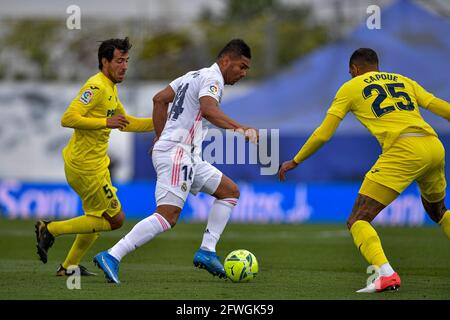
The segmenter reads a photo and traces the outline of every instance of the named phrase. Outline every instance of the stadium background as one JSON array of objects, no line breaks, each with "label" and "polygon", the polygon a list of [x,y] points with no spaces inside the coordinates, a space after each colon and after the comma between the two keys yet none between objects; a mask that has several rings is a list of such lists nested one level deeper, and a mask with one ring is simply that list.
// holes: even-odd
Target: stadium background
[{"label": "stadium background", "polygon": [[[140,116],[151,116],[153,94],[181,73],[211,64],[218,49],[231,37],[238,36],[247,40],[253,49],[253,65],[248,78],[235,86],[226,88],[222,109],[240,122],[256,127],[280,130],[280,162],[291,158],[314,129],[319,125],[339,86],[348,79],[348,57],[355,48],[369,46],[379,52],[382,70],[401,73],[416,80],[437,96],[449,101],[450,37],[449,4],[444,1],[377,1],[381,9],[381,29],[370,30],[366,25],[368,1],[278,1],[262,0],[249,3],[237,1],[195,1],[188,7],[181,1],[131,1],[129,5],[105,9],[101,1],[93,3],[78,1],[81,12],[81,29],[68,30],[67,25],[69,1],[48,1],[35,5],[21,6],[13,2],[1,1],[0,106],[2,117],[0,124],[0,215],[12,218],[33,218],[43,217],[60,219],[82,214],[81,203],[65,182],[61,151],[73,130],[60,127],[60,117],[87,77],[97,71],[96,52],[98,41],[111,37],[131,36],[133,46],[127,79],[119,87],[119,95],[129,114]],[[241,200],[232,216],[232,221],[268,223],[344,222],[349,212],[361,181],[381,150],[378,144],[352,115],[348,115],[334,137],[314,157],[289,174],[287,183],[280,184],[274,176],[260,175],[260,165],[217,164],[220,169],[239,183],[242,193]],[[120,133],[113,130],[109,152],[113,162],[111,170],[119,191],[118,195],[129,218],[141,218],[151,213],[154,207],[154,187],[155,173],[148,153],[153,135]],[[413,185],[376,219],[377,223],[391,225],[420,225],[430,223],[422,207],[417,187]],[[189,199],[181,217],[186,221],[204,221],[212,198],[201,195]],[[447,149],[450,143],[450,131],[447,122],[422,109],[423,115],[437,131]]]},{"label": "stadium background", "polygon": [[[348,79],[348,58],[356,47],[372,47],[379,52],[382,70],[398,72],[413,78],[437,96],[450,101],[448,86],[450,78],[450,6],[448,0],[189,0],[130,0],[123,2],[104,0],[26,0],[14,1],[0,0],[0,253],[0,300],[22,299],[77,299],[88,300],[139,299],[154,300],[156,309],[161,309],[160,299],[201,300],[221,299],[221,303],[252,299],[276,300],[281,299],[414,299],[449,299],[450,252],[447,239],[437,225],[432,224],[424,212],[416,184],[412,186],[376,218],[376,228],[391,264],[402,277],[402,289],[395,294],[363,295],[354,293],[367,281],[366,262],[354,247],[345,223],[364,175],[379,154],[380,146],[350,114],[341,124],[334,137],[314,156],[288,175],[288,182],[279,183],[275,176],[261,176],[259,165],[217,164],[219,168],[240,184],[241,198],[216,250],[221,257],[238,248],[248,249],[258,257],[260,272],[252,283],[236,284],[220,280],[192,266],[192,256],[199,245],[212,199],[207,195],[190,196],[176,228],[157,237],[143,248],[129,255],[121,265],[121,286],[108,286],[103,277],[82,277],[80,290],[69,290],[68,278],[55,277],[55,269],[66,256],[75,236],[58,237],[49,254],[49,262],[43,265],[36,256],[34,226],[37,218],[64,219],[82,214],[80,201],[65,181],[61,151],[73,131],[60,126],[60,117],[88,77],[97,72],[97,51],[100,40],[129,36],[133,44],[127,78],[117,89],[129,115],[150,116],[152,111],[152,96],[172,79],[187,71],[210,65],[221,47],[233,37],[241,37],[251,45],[253,56],[250,75],[235,86],[226,86],[222,109],[242,123],[268,129],[280,129],[279,161],[290,159],[320,123],[338,88]],[[112,130],[109,152],[113,162],[111,169],[127,219],[121,229],[102,233],[80,263],[93,271],[92,257],[96,253],[111,247],[141,219],[154,211],[154,170],[147,153],[154,135],[124,133]],[[422,110],[422,114],[435,128],[448,151],[450,147],[448,123]],[[365,23],[373,13],[366,12],[371,4],[381,7],[381,29],[370,30]],[[77,5],[81,12],[80,29],[68,29],[67,23],[74,11],[72,5]],[[276,305],[277,311],[304,310],[305,305],[291,300],[292,304]],[[341,301],[329,309],[336,313],[340,307],[348,315],[348,309]],[[163,306],[169,316],[181,302]],[[12,304],[15,313],[28,309]],[[114,306],[109,311],[130,310]],[[423,305],[413,302],[408,308]]]}]

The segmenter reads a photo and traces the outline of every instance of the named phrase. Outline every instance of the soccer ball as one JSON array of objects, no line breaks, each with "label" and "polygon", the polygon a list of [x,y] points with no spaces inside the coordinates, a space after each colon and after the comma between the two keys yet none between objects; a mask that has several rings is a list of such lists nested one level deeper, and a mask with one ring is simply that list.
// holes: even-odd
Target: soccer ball
[{"label": "soccer ball", "polygon": [[248,282],[252,280],[257,274],[259,269],[258,262],[255,256],[250,251],[243,249],[238,249],[240,250],[235,250],[228,254],[224,261],[224,268],[227,276],[231,281],[236,282]]}]

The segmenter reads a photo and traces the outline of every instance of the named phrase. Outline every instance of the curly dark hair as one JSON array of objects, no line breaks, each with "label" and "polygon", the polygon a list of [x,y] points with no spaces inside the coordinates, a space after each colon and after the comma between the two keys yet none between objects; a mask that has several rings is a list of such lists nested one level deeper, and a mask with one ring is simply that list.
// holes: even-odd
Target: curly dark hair
[{"label": "curly dark hair", "polygon": [[114,50],[117,49],[124,53],[128,52],[131,48],[132,46],[129,41],[129,37],[127,37],[123,39],[112,39],[106,40],[102,42],[101,43],[99,47],[98,52],[99,69],[102,70],[103,65],[102,62],[102,58],[106,58],[109,62],[111,61],[114,55]]}]

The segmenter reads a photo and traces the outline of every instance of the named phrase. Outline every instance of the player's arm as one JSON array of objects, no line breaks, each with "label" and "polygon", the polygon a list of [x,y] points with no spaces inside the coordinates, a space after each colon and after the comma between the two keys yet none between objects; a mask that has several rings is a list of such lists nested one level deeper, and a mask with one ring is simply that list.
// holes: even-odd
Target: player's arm
[{"label": "player's arm", "polygon": [[218,101],[214,98],[210,96],[203,96],[199,98],[200,104],[200,110],[203,117],[214,125],[220,128],[225,129],[232,129],[239,132],[245,136],[247,140],[256,143],[258,140],[258,134],[256,129],[249,127],[244,126],[240,124],[225,114],[219,107]]},{"label": "player's arm", "polygon": [[153,115],[152,113],[153,122],[156,138],[157,139],[159,138],[164,128],[167,118],[168,107],[170,103],[174,100],[175,96],[175,92],[170,85],[164,89],[158,92],[153,98]]},{"label": "player's arm", "polygon": [[202,114],[203,118],[204,118],[219,128],[236,130],[242,127],[239,123],[232,119],[223,112],[219,107],[217,100],[209,96],[204,96],[200,98],[200,110]]},{"label": "player's arm", "polygon": [[436,97],[434,99],[430,101],[429,106],[428,104],[427,109],[435,114],[440,116],[444,118],[448,121],[450,122],[450,104],[446,101]]},{"label": "player's arm", "polygon": [[316,129],[303,146],[297,154],[292,160],[284,162],[279,171],[279,179],[284,182],[285,178],[285,173],[290,170],[294,168],[301,163],[311,156],[323,146],[326,142],[330,140],[333,135],[338,127],[342,119],[335,115],[328,113],[321,125]]},{"label": "player's arm", "polygon": [[99,118],[91,117],[86,117],[86,115],[90,109],[102,102],[102,95],[100,89],[94,89],[96,90],[89,89],[89,86],[85,86],[80,92],[80,93],[72,102],[61,118],[61,125],[64,127],[87,130],[94,130],[108,128],[123,128],[128,122],[123,115],[117,115],[110,118],[103,117]]},{"label": "player's arm", "polygon": [[126,132],[149,132],[154,130],[153,119],[151,118],[140,118],[131,116],[127,114],[123,106],[119,100],[119,102],[117,108],[117,112],[125,117],[128,122],[128,123],[124,128],[119,130]]},{"label": "player's arm", "polygon": [[438,98],[429,92],[416,82],[410,79],[412,82],[417,102],[423,108],[427,109],[435,114],[444,118],[450,122],[450,104],[444,100]]},{"label": "player's arm", "polygon": [[353,86],[350,82],[346,82],[337,92],[332,104],[328,110],[327,115],[322,123],[313,133],[293,159],[285,162],[281,165],[278,174],[280,181],[284,181],[286,172],[293,169],[312,155],[324,144],[331,138],[342,120],[350,110],[352,103],[351,97],[355,94],[354,90],[359,88]]}]

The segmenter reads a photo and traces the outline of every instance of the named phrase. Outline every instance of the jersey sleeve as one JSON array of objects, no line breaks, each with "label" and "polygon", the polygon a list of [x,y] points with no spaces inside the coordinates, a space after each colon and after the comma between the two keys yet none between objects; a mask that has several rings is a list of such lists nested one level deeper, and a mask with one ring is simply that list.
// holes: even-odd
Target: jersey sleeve
[{"label": "jersey sleeve", "polygon": [[61,121],[61,125],[65,127],[69,127],[77,129],[99,129],[106,128],[106,118],[97,118],[85,117],[88,111],[98,105],[102,99],[102,89],[97,85],[86,83],[80,91],[76,98],[71,103],[63,115]]},{"label": "jersey sleeve", "polygon": [[411,79],[411,83],[412,82],[418,105],[426,109],[428,109],[428,107],[430,103],[435,97],[434,95],[427,91],[420,85],[415,81]]},{"label": "jersey sleeve", "polygon": [[181,84],[182,80],[182,77],[180,77],[174,80],[169,84],[171,88],[172,88],[175,93],[176,93],[178,89]]},{"label": "jersey sleeve", "polygon": [[316,129],[297,154],[293,159],[295,163],[299,164],[308,158],[316,152],[324,144],[331,138],[341,122],[341,118],[334,115],[328,114],[325,118],[320,126]]},{"label": "jersey sleeve", "polygon": [[117,104],[116,113],[125,116],[129,122],[129,123],[125,128],[121,129],[121,131],[126,132],[150,132],[154,130],[153,119],[151,118],[139,118],[131,116],[127,114],[123,105],[119,99]]},{"label": "jersey sleeve", "polygon": [[205,96],[209,96],[213,98],[219,103],[220,103],[222,95],[223,90],[223,86],[220,81],[216,78],[212,76],[208,76],[210,77],[204,77],[206,78],[202,81],[201,81],[198,99]]},{"label": "jersey sleeve", "polygon": [[351,98],[351,92],[349,83],[348,82],[341,86],[341,87],[336,94],[331,106],[330,107],[327,112],[327,114],[335,115],[341,119],[343,119],[350,110],[352,105]]},{"label": "jersey sleeve", "polygon": [[103,93],[103,89],[97,84],[94,85],[87,82],[80,91],[75,99],[72,101],[70,106],[76,107],[80,112],[80,114],[85,115],[88,111],[96,106],[101,102]]}]

